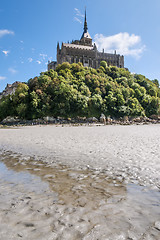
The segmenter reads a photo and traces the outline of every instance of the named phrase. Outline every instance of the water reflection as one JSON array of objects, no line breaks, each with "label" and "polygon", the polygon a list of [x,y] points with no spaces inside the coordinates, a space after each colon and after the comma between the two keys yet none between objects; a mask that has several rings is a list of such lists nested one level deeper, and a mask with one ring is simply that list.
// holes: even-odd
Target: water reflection
[{"label": "water reflection", "polygon": [[21,156],[14,156],[10,153],[6,155],[1,155],[0,176],[3,181],[11,182],[15,184],[24,184],[24,186],[30,188],[31,191],[44,191],[49,186],[50,190],[54,192],[58,193],[59,198],[66,203],[70,203],[74,205],[78,205],[78,201],[79,197],[84,195],[86,197],[89,204],[93,203],[93,207],[96,207],[100,202],[103,199],[106,203],[120,201],[126,198],[126,185],[120,182],[116,182],[109,179],[104,174],[100,173],[94,173],[93,171],[85,170],[74,170],[67,167],[63,165],[53,167],[41,161],[36,161],[31,158],[25,161],[21,160]]}]

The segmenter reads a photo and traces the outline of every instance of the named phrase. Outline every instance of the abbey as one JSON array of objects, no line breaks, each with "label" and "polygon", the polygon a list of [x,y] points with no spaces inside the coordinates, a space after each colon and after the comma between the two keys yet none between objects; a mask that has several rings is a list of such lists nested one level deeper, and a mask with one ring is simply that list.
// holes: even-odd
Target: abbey
[{"label": "abbey", "polygon": [[81,38],[82,39],[73,41],[70,43],[62,43],[61,48],[60,47],[58,42],[57,47],[57,63],[56,61],[48,62],[48,70],[52,69],[54,70],[58,64],[62,64],[63,62],[76,63],[81,62],[84,66],[91,67],[96,69],[101,66],[100,65],[101,60],[102,61],[106,61],[108,65],[116,66],[120,68],[124,68],[124,56],[115,53],[113,54],[103,52],[105,51],[99,52],[95,44],[96,43],[92,44],[92,39],[88,31],[86,16],[86,12],[85,10],[84,30]]}]

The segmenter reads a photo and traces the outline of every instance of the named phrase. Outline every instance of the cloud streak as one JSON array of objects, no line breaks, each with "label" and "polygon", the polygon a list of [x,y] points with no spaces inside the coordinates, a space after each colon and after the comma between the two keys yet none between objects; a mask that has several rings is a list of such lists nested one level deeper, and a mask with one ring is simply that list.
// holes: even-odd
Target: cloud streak
[{"label": "cloud streak", "polygon": [[17,73],[17,69],[16,71],[15,69],[11,67],[11,68],[8,69],[8,71],[12,74],[16,74]]},{"label": "cloud streak", "polygon": [[76,17],[74,17],[74,20],[80,23],[81,24],[82,24],[82,20],[80,19],[84,18],[84,16],[80,11],[78,8],[74,8],[76,15]]},{"label": "cloud streak", "polygon": [[131,56],[137,59],[141,57],[142,55],[142,54],[146,48],[147,47],[143,44],[140,36],[133,34],[129,35],[129,33],[125,32],[123,33],[119,33],[115,35],[107,37],[102,34],[97,34],[94,36],[94,40],[96,44],[99,51],[102,51],[103,48],[105,51],[106,52],[113,53],[115,49],[119,54],[127,56]]},{"label": "cloud streak", "polygon": [[76,15],[80,17],[84,18],[84,14],[81,13],[79,9],[75,8],[73,9],[76,11]]},{"label": "cloud streak", "polygon": [[4,37],[6,35],[14,35],[14,32],[6,29],[1,29],[0,32],[0,38]]},{"label": "cloud streak", "polygon": [[5,80],[7,78],[4,76],[0,76],[0,80]]},{"label": "cloud streak", "polygon": [[43,54],[41,53],[39,54],[42,59],[45,60],[47,56],[47,54]]},{"label": "cloud streak", "polygon": [[74,20],[80,23],[81,25],[82,23],[82,22],[79,18],[75,17],[74,16]]}]

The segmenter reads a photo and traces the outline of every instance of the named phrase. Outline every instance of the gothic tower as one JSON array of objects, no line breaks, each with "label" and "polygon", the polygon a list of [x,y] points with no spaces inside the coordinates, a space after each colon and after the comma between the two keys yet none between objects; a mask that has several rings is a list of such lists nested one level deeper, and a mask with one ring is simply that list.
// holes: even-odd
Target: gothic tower
[{"label": "gothic tower", "polygon": [[84,26],[84,30],[81,38],[80,41],[81,44],[87,46],[92,46],[92,39],[88,31],[87,23],[86,16],[86,8],[85,10],[85,15]]}]

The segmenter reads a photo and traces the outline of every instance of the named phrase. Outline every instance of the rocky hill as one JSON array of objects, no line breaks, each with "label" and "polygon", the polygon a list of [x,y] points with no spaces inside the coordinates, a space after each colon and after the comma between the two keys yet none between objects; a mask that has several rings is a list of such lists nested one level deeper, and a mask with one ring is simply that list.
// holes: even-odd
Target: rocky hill
[{"label": "rocky hill", "polygon": [[0,100],[3,96],[7,96],[13,94],[14,94],[18,86],[19,83],[21,83],[17,81],[12,84],[7,84],[6,88],[3,90],[4,91],[0,93]]}]

